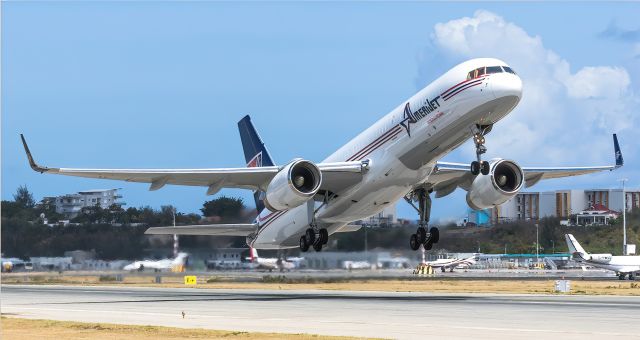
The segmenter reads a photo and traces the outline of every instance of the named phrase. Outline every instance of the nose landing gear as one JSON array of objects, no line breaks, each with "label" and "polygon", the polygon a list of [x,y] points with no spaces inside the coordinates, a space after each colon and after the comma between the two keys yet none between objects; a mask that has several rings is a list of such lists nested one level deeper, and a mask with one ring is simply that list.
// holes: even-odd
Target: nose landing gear
[{"label": "nose landing gear", "polygon": [[[432,249],[433,245],[439,241],[439,232],[438,228],[434,227],[427,229],[430,216],[431,204],[430,192],[424,189],[418,189],[404,197],[406,201],[417,210],[420,216],[419,226],[415,234],[412,234],[409,241],[410,247],[413,250],[418,250],[421,244],[426,250]],[[415,207],[414,200],[418,200],[418,207]]]},{"label": "nose landing gear", "polygon": [[484,134],[485,136],[491,129],[492,125],[486,126],[481,126],[477,125],[474,130],[473,140],[475,145],[476,153],[477,160],[472,162],[470,166],[471,173],[475,176],[481,173],[484,175],[488,175],[490,171],[490,166],[488,162],[481,160],[481,155],[487,152],[487,148],[484,146],[485,140]]}]

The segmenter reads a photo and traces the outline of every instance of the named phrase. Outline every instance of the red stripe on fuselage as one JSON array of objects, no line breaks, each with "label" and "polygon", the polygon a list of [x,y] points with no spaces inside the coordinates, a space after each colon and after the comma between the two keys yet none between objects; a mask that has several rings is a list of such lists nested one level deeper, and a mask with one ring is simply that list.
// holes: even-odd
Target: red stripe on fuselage
[{"label": "red stripe on fuselage", "polygon": [[357,158],[362,157],[361,154],[362,153],[366,151],[374,144],[375,144],[394,132],[401,128],[397,125],[392,128],[361,149],[349,158],[348,157],[347,161],[351,161]]}]

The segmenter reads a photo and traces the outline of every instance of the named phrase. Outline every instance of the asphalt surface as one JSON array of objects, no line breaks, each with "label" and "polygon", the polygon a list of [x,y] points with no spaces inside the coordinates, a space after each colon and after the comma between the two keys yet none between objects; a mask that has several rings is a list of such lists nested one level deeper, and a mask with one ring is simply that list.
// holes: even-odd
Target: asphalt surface
[{"label": "asphalt surface", "polygon": [[1,309],[3,314],[31,318],[164,326],[250,331],[301,333],[393,338],[502,339],[539,339],[543,338],[588,339],[640,338],[640,297],[536,295],[457,294],[421,293],[249,290],[172,289],[162,288],[35,286],[2,285],[1,290]]}]

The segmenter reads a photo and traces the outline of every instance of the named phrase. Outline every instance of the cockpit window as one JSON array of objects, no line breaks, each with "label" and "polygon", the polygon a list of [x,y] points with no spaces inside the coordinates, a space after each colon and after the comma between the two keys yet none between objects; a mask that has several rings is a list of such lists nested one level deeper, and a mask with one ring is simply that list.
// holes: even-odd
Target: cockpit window
[{"label": "cockpit window", "polygon": [[479,68],[469,72],[467,76],[467,80],[480,77],[481,76],[485,74],[485,67],[480,67],[482,68]]},{"label": "cockpit window", "polygon": [[505,71],[509,73],[516,74],[510,67],[506,66],[502,66],[502,67]]},{"label": "cockpit window", "polygon": [[503,72],[500,66],[491,66],[486,68],[486,73],[489,74],[495,73],[499,73]]}]

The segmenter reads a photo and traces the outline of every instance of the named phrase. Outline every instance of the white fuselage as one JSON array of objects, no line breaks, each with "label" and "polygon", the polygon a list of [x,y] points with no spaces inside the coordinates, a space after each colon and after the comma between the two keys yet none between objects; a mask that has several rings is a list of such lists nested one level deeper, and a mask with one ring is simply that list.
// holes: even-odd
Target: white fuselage
[{"label": "white fuselage", "polygon": [[578,258],[577,261],[581,263],[587,264],[591,266],[608,270],[614,271],[618,273],[631,273],[640,272],[640,256],[611,256],[610,260],[606,261],[590,260],[585,260]]},{"label": "white fuselage", "polygon": [[[456,66],[411,97],[324,160],[326,162],[369,160],[371,165],[369,171],[364,174],[361,182],[349,188],[320,208],[315,216],[317,224],[324,224],[330,235],[349,222],[364,219],[383,210],[426,181],[438,160],[473,136],[475,125],[491,125],[503,118],[515,108],[522,95],[522,82],[516,74],[504,72],[489,74],[476,78],[466,79],[469,72],[484,66],[508,66],[501,60],[489,58],[469,60]],[[266,209],[258,216],[259,230],[248,242],[251,247],[266,249],[297,247],[300,236],[309,225],[308,205],[304,204],[290,210],[273,212]]]}]

